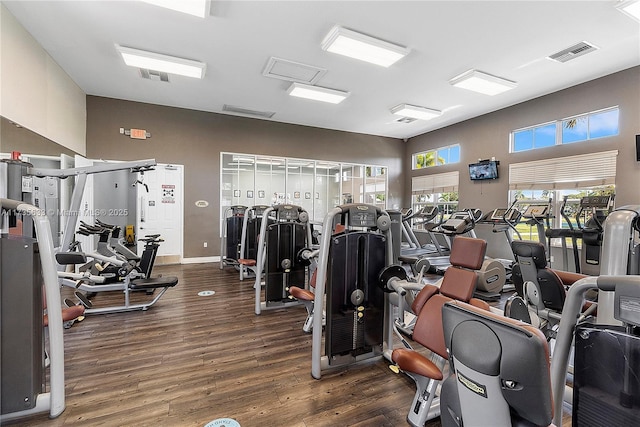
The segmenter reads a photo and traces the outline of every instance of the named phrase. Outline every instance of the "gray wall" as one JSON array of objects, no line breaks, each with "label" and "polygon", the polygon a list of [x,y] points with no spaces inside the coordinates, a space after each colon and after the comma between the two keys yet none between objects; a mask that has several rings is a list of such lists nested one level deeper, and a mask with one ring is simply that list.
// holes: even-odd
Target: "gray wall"
[{"label": "gray wall", "polygon": [[[640,134],[640,66],[623,71],[457,124],[412,138],[408,141],[405,159],[407,170],[405,177],[405,203],[410,201],[411,179],[414,176],[460,170],[459,198],[461,208],[478,208],[486,212],[498,207],[506,207],[508,198],[508,172],[510,163],[529,161],[617,149],[616,205],[640,204],[640,164],[636,162],[635,135]],[[603,139],[512,154],[509,153],[509,134],[513,130],[616,105],[620,107],[620,131],[618,136]],[[455,144],[461,144],[461,163],[433,168],[423,171],[410,171],[412,153]],[[469,178],[467,164],[492,157],[500,161],[500,179],[493,181],[472,182]]]},{"label": "gray wall", "polygon": [[[183,164],[185,168],[184,257],[203,257],[219,255],[219,217],[220,151],[361,163],[387,166],[389,171],[389,206],[403,204],[404,180],[402,176],[405,143],[401,140],[266,121],[92,96],[87,96],[87,158],[129,160],[154,158],[161,163]],[[146,140],[135,140],[119,134],[120,127],[145,129],[153,136]],[[196,200],[207,200],[211,204],[206,208],[196,208],[194,204]],[[203,248],[202,241],[209,241],[208,248]]]}]

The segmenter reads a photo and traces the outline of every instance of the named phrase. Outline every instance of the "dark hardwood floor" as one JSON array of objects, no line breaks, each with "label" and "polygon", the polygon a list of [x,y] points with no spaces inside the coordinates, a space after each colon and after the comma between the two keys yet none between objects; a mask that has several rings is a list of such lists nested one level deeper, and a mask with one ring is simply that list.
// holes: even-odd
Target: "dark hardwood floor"
[{"label": "dark hardwood floor", "polygon": [[[33,417],[13,424],[27,426],[89,425],[94,426],[202,426],[217,418],[233,418],[243,426],[407,426],[406,418],[415,390],[414,383],[404,375],[391,372],[386,361],[380,360],[323,375],[320,381],[310,376],[311,336],[301,331],[306,314],[303,306],[254,314],[253,280],[240,281],[234,268],[219,269],[217,264],[157,266],[154,274],[177,275],[180,281],[176,287],[168,290],[158,303],[148,311],[89,316],[65,332],[66,410],[56,419],[51,420],[45,415]],[[122,295],[99,294],[93,299],[94,305],[121,303]],[[201,297],[196,294],[203,290],[214,290],[215,296]],[[428,426],[439,426],[439,420],[433,420]],[[149,298],[143,294],[137,294],[134,299]],[[62,295],[66,297],[71,289],[65,288]]]},{"label": "dark hardwood floor", "polygon": [[[221,271],[217,264],[158,266],[153,273],[179,276],[179,284],[168,291],[156,305],[147,311],[88,316],[65,332],[66,410],[55,420],[42,415],[11,423],[23,426],[202,426],[217,418],[233,418],[243,426],[407,426],[406,418],[415,390],[414,382],[405,375],[391,372],[386,361],[379,360],[325,374],[320,381],[310,376],[311,336],[301,331],[306,312],[302,306],[254,314],[253,280],[239,281],[237,272],[231,267]],[[96,306],[122,303],[122,294],[97,294],[93,301]],[[215,290],[214,296],[201,297],[197,295],[202,290]],[[135,294],[132,301],[150,298],[143,294]],[[63,297],[71,296],[71,288],[63,288]],[[437,419],[427,423],[428,427],[440,426]]]}]

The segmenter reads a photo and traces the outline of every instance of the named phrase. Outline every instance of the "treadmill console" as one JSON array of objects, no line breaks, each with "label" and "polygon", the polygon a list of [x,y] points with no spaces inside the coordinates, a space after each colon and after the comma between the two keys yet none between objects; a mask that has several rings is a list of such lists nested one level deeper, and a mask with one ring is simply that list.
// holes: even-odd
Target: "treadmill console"
[{"label": "treadmill console", "polygon": [[580,202],[580,206],[584,208],[605,208],[609,207],[611,196],[607,195],[608,196],[587,196],[582,198]]},{"label": "treadmill console", "polygon": [[515,222],[519,219],[520,213],[518,210],[514,209],[499,208],[494,210],[491,214],[489,218],[492,221],[497,221],[501,222],[505,220],[509,222]]},{"label": "treadmill console", "polygon": [[526,218],[543,218],[549,216],[549,205],[529,205],[526,210],[522,216]]},{"label": "treadmill console", "polygon": [[502,208],[498,208],[493,211],[490,217],[491,220],[493,221],[497,221],[502,220],[507,210],[507,209]]}]

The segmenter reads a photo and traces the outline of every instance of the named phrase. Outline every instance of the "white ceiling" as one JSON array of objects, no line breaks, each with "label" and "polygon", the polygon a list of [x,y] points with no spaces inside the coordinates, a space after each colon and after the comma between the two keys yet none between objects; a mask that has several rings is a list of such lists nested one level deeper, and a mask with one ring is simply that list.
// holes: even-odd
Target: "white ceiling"
[{"label": "white ceiling", "polygon": [[[619,12],[612,1],[212,1],[210,16],[203,19],[171,11],[138,1],[5,1],[1,2],[87,94],[220,113],[225,103],[246,109],[276,112],[269,120],[397,138],[408,138],[640,64],[640,23]],[[412,49],[409,55],[387,69],[321,50],[320,42],[335,23]],[[286,91],[290,82],[262,76],[263,69],[272,56],[328,69],[317,85],[351,92],[349,98],[337,105],[290,97]],[[115,48],[115,44],[206,62],[207,68],[204,80],[170,75],[170,83],[142,79],[137,69],[125,66]],[[471,68],[519,82],[516,89],[492,97],[452,87],[447,81]],[[403,124],[388,110],[401,102],[444,111],[440,118]],[[582,41],[592,43],[600,49],[563,64],[548,60],[547,56]]]}]

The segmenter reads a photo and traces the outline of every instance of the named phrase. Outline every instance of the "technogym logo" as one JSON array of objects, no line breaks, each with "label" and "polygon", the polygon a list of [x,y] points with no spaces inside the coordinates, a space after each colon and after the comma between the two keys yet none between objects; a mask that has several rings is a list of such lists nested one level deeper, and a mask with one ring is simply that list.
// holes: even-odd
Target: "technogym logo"
[{"label": "technogym logo", "polygon": [[457,377],[460,383],[474,393],[479,395],[487,399],[486,387],[466,377],[459,372],[457,372]]}]

